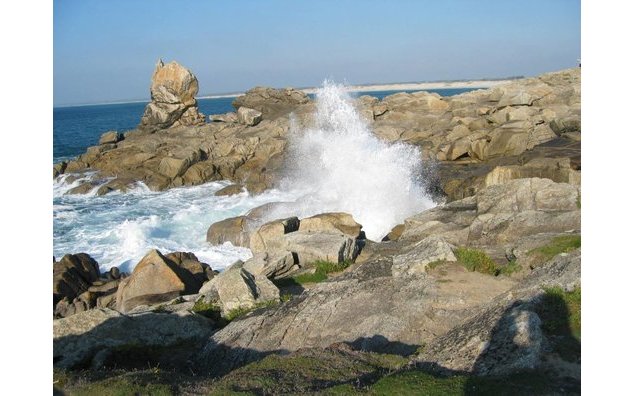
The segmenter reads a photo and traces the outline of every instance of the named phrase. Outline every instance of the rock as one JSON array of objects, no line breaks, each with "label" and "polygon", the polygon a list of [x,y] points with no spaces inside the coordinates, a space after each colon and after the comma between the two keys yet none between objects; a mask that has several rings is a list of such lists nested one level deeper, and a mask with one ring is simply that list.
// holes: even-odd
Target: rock
[{"label": "rock", "polygon": [[484,182],[485,187],[498,184],[502,184],[514,179],[538,177],[543,178],[547,178],[556,182],[561,182],[576,185],[580,185],[581,179],[580,170],[577,169],[571,158],[563,158],[535,158],[522,165],[517,165],[497,166],[486,175]]},{"label": "rock", "polygon": [[162,174],[171,178],[183,175],[191,163],[189,159],[182,159],[166,157],[159,162],[158,171]]},{"label": "rock", "polygon": [[107,273],[107,278],[111,280],[116,280],[121,278],[121,274],[119,268],[115,266],[116,267],[111,267]]},{"label": "rock", "polygon": [[262,252],[261,253],[257,253],[250,259],[245,262],[243,268],[247,271],[254,275],[262,275],[270,279],[274,279],[286,276],[292,271],[299,268],[297,265],[291,252],[276,252],[272,253]]},{"label": "rock", "polygon": [[257,253],[266,251],[273,252],[282,249],[285,243],[282,237],[286,234],[297,231],[300,226],[300,220],[296,217],[290,217],[290,218],[271,221],[263,225],[256,231],[250,235],[250,239],[249,246],[253,253]]},{"label": "rock", "polygon": [[457,259],[453,253],[452,248],[443,238],[435,236],[429,236],[417,243],[409,250],[405,253],[394,256],[393,261],[392,272],[393,276],[400,276],[424,273],[427,264],[436,261],[456,261]]},{"label": "rock", "polygon": [[195,283],[192,283],[191,290],[198,290],[206,282],[214,277],[215,273],[208,264],[200,262],[193,252],[173,252],[165,255],[165,258],[170,260],[180,268],[181,268],[193,276]]},{"label": "rock", "polygon": [[198,82],[193,73],[174,61],[166,65],[159,59],[152,77],[151,92],[151,101],[145,109],[139,128],[150,130],[163,129],[183,125],[200,125],[205,123],[204,116],[198,112],[195,96],[198,92]]},{"label": "rock", "polygon": [[117,143],[122,140],[123,140],[123,135],[119,133],[116,131],[110,131],[101,135],[99,142],[100,145]]},{"label": "rock", "polygon": [[87,254],[82,253],[76,254],[68,254],[62,257],[61,261],[53,263],[53,304],[54,306],[65,297],[71,301],[80,294],[88,290],[92,282],[96,281],[100,277],[98,263]]},{"label": "rock", "polygon": [[507,293],[503,293],[488,304],[469,320],[429,343],[425,351],[413,361],[423,367],[431,365],[447,370],[464,372],[479,375],[506,375],[522,370],[539,368],[549,350],[547,340],[541,329],[541,321],[538,313],[546,285],[561,287],[567,291],[580,284],[580,255],[578,251],[566,256],[557,256],[542,268],[533,272],[530,276]]},{"label": "rock", "polygon": [[250,234],[251,230],[249,218],[246,216],[239,216],[237,217],[229,218],[215,223],[210,226],[207,232],[207,242],[218,245],[226,242],[230,242],[235,246],[249,247]]},{"label": "rock", "polygon": [[[148,313],[127,316],[110,309],[95,309],[79,313],[67,318],[53,321],[53,355],[54,366],[68,369],[89,367],[100,370],[104,366],[112,367],[118,365],[125,367],[134,366],[133,360],[135,352],[146,356],[150,350],[155,353],[148,355],[166,363],[175,355],[183,356],[193,352],[190,348],[206,339],[214,330],[214,322],[202,316],[186,312],[180,312],[172,314],[156,313]],[[137,362],[139,369],[146,369],[149,361],[142,358]]]},{"label": "rock", "polygon": [[291,252],[297,255],[300,266],[317,261],[325,261],[339,263],[347,260],[351,261],[355,259],[359,252],[360,247],[354,240],[348,236],[341,233],[324,232],[316,233],[304,231],[297,231],[283,236],[283,250]]},{"label": "rock", "polygon": [[279,291],[275,285],[263,275],[254,275],[243,268],[244,264],[240,261],[228,268],[206,284],[200,289],[199,294],[204,295],[207,299],[212,301],[217,299],[220,304],[223,316],[236,309],[247,309],[252,308],[258,303],[263,303],[269,301],[279,301],[280,296]]},{"label": "rock", "polygon": [[176,264],[156,250],[150,250],[135,267],[130,277],[123,279],[119,285],[116,297],[118,310],[124,313],[139,305],[149,305],[169,300],[181,294],[192,294],[197,292],[200,285],[189,273],[180,269]]},{"label": "rock", "polygon": [[238,184],[234,184],[225,187],[219,190],[214,193],[215,196],[228,196],[242,193],[245,189],[243,185]]},{"label": "rock", "polygon": [[500,214],[499,213],[519,212],[531,210],[553,212],[578,210],[577,203],[579,192],[578,187],[573,186],[566,183],[556,183],[548,179],[533,178],[513,180],[501,185],[495,185],[483,190],[477,194],[477,211],[479,216],[488,213]]},{"label": "rock", "polygon": [[238,123],[238,117],[236,113],[234,112],[228,112],[228,113],[217,115],[211,115],[209,116],[209,120],[213,122],[234,123]]},{"label": "rock", "polygon": [[292,300],[265,312],[252,314],[238,321],[233,321],[226,327],[214,334],[196,356],[195,361],[204,372],[220,375],[260,357],[261,353],[291,352],[304,348],[324,348],[341,341],[370,351],[407,355],[415,352],[419,345],[447,332],[473,314],[473,309],[513,286],[513,282],[464,270],[459,273],[460,277],[456,282],[435,283],[433,277],[417,275],[398,277],[391,277],[391,259],[379,254],[367,262],[325,282],[316,284]]},{"label": "rock", "polygon": [[481,190],[474,196],[432,209],[406,219],[403,233],[398,241],[419,241],[431,235],[442,237],[449,243],[458,246],[470,244],[483,244],[491,246],[513,241],[520,237],[542,232],[560,233],[580,228],[580,211],[577,205],[578,187],[563,183],[556,183],[548,179],[533,178],[512,180],[507,183],[493,186]]},{"label": "rock", "polygon": [[399,239],[404,229],[404,224],[399,224],[395,226],[394,226],[390,232],[382,239],[382,242],[389,241],[395,241]]},{"label": "rock", "polygon": [[53,165],[53,178],[55,178],[61,174],[63,174],[66,168],[67,164],[67,162],[65,161],[63,161]]},{"label": "rock", "polygon": [[254,126],[258,124],[262,119],[262,113],[256,110],[244,107],[239,107],[237,113],[237,117],[239,122],[245,125],[250,126]]},{"label": "rock", "polygon": [[255,87],[247,92],[243,95],[236,98],[232,104],[237,109],[244,107],[250,108],[262,112],[262,117],[267,120],[274,119],[285,115],[294,110],[297,106],[309,103],[310,99],[306,93],[291,88],[281,89],[277,89],[265,87]]},{"label": "rock", "polygon": [[330,232],[341,233],[355,239],[361,235],[361,230],[362,226],[356,222],[350,214],[339,212],[335,212],[331,213],[324,213],[302,219],[299,225],[299,231],[304,231],[308,233]]}]

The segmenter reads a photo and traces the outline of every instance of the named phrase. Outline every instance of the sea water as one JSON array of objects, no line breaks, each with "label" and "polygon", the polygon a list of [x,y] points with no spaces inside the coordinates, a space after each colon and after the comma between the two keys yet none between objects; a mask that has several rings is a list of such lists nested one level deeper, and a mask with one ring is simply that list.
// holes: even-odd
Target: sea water
[{"label": "sea water", "polygon": [[[153,192],[140,182],[128,193],[115,192],[98,197],[95,190],[85,195],[65,195],[67,191],[83,181],[78,179],[68,184],[66,174],[54,181],[54,209],[53,214],[54,254],[59,260],[64,254],[86,252],[99,262],[102,271],[117,265],[124,271],[130,271],[149,249],[157,249],[164,253],[175,251],[193,252],[200,260],[209,264],[215,269],[222,269],[239,259],[245,260],[252,256],[249,250],[226,243],[217,247],[206,243],[206,231],[211,223],[246,213],[249,209],[271,202],[293,202],[294,213],[287,214],[303,217],[327,211],[341,211],[349,213],[361,224],[369,239],[378,240],[407,217],[435,205],[425,193],[426,172],[430,171],[421,161],[417,148],[401,143],[389,144],[375,137],[351,104],[351,96],[340,86],[327,82],[317,95],[317,124],[307,130],[295,130],[290,135],[288,160],[285,164],[283,181],[279,188],[254,196],[243,193],[231,196],[216,197],[213,193],[231,183],[226,181]],[[134,128],[142,114],[145,103],[121,104],[55,108],[54,113],[54,157],[56,162],[83,153],[88,146],[96,144],[101,133],[110,130],[124,131]],[[200,99],[200,110],[205,114],[217,114],[230,111],[232,98]],[[382,97],[395,92],[367,92],[373,96]],[[271,217],[286,215],[272,211]]]}]

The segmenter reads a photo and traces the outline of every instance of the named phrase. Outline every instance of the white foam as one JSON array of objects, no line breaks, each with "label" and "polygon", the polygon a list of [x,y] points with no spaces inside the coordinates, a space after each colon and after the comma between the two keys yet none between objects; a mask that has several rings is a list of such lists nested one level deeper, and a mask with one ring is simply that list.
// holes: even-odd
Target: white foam
[{"label": "white foam", "polygon": [[[344,87],[326,81],[317,94],[317,111],[314,128],[299,130],[293,126],[290,135],[289,153],[286,169],[287,174],[283,184],[285,189],[303,197],[298,201],[299,206],[293,209],[300,218],[328,211],[340,211],[352,214],[356,221],[362,224],[368,239],[379,240],[395,226],[409,216],[436,205],[425,191],[425,171],[418,148],[402,143],[391,144],[377,138],[355,108]],[[283,215],[278,212],[270,217]]]},{"label": "white foam", "polygon": [[[214,247],[206,242],[206,233],[208,226],[217,221],[242,214],[252,208],[268,202],[290,200],[289,196],[274,189],[254,197],[244,193],[233,196],[215,197],[213,193],[229,184],[228,182],[214,182],[194,187],[177,188],[162,192],[152,192],[141,184],[126,194],[114,192],[103,196],[71,195],[57,194],[54,199],[54,256],[60,257],[68,253],[86,252],[96,259],[103,271],[118,265],[123,271],[130,271],[149,249],[157,249],[162,252],[183,251],[193,252],[200,260],[209,264],[215,269],[221,269],[239,259],[245,260],[252,256],[249,250],[229,244]],[[69,190],[59,186],[59,191]]]}]

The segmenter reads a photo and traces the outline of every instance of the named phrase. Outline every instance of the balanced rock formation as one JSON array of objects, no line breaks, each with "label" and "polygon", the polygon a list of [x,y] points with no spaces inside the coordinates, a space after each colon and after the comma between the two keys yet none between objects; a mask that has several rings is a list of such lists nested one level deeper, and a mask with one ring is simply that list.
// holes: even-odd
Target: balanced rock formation
[{"label": "balanced rock formation", "polygon": [[157,130],[183,125],[188,126],[205,124],[205,118],[203,114],[199,113],[195,96],[198,92],[198,81],[191,71],[174,61],[166,65],[159,59],[152,77],[151,89],[151,102],[147,105],[139,126],[140,129]]}]

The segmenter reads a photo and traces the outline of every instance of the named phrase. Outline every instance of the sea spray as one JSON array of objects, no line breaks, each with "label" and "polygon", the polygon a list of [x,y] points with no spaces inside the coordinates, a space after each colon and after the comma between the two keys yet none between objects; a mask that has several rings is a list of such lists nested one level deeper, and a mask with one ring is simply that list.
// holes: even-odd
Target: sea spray
[{"label": "sea spray", "polygon": [[289,147],[281,189],[301,197],[293,207],[286,206],[269,214],[269,218],[294,215],[300,218],[329,211],[348,212],[361,224],[369,239],[379,240],[395,226],[411,215],[436,205],[426,191],[427,169],[423,164],[419,150],[414,146],[402,143],[388,143],[376,137],[362,118],[342,86],[326,81],[317,94],[317,108],[313,127],[299,129],[296,123],[291,123]]}]

